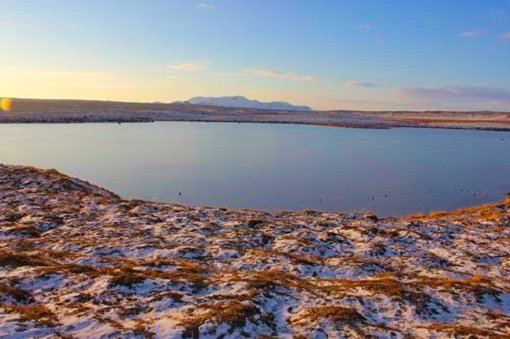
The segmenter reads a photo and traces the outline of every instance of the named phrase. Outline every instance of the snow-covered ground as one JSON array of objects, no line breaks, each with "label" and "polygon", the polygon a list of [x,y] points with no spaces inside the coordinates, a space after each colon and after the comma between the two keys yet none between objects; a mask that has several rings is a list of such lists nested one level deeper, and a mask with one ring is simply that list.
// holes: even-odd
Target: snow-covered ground
[{"label": "snow-covered ground", "polygon": [[460,337],[471,334],[483,337],[509,337],[510,332],[510,201],[451,213],[438,213],[428,216],[379,219],[374,215],[307,212],[268,212],[190,207],[136,200],[124,200],[101,188],[50,170],[0,165],[0,337],[154,337],[159,338],[200,337],[259,337],[263,336],[331,338],[342,337]]},{"label": "snow-covered ground", "polygon": [[251,123],[280,123],[301,124],[359,128],[382,128],[405,127],[469,129],[496,130],[510,131],[510,112],[484,111],[358,111],[346,110],[324,111],[307,111],[305,107],[295,107],[278,104],[280,110],[272,110],[252,108],[227,107],[203,105],[186,103],[175,103],[171,104],[157,103],[134,103],[103,101],[68,100],[13,99],[12,110],[8,113],[0,113],[0,123],[58,123],[123,122],[180,121],[228,122]]}]

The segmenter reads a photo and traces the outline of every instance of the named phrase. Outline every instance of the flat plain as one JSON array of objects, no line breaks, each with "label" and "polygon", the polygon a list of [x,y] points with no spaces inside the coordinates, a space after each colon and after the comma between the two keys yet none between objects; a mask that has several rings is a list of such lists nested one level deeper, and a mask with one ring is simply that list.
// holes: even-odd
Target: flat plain
[{"label": "flat plain", "polygon": [[164,121],[194,121],[223,122],[286,123],[320,125],[342,127],[366,128],[419,127],[476,129],[491,130],[510,130],[510,112],[482,111],[361,111],[340,110],[304,112],[288,111],[279,111],[184,104],[148,103],[133,103],[102,101],[14,99],[13,104],[13,110],[9,113],[0,113],[0,123],[71,123],[94,122],[141,122]]}]

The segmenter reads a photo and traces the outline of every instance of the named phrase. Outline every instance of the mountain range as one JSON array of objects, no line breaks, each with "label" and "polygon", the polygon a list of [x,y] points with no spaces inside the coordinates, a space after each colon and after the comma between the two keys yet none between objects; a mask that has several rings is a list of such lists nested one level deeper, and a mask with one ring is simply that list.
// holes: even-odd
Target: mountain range
[{"label": "mountain range", "polygon": [[175,102],[178,103],[182,103],[198,105],[220,106],[225,107],[251,108],[255,109],[276,110],[301,111],[312,111],[311,107],[305,106],[293,105],[286,102],[261,102],[257,100],[251,100],[243,96],[235,96],[213,97],[200,97],[202,96],[192,98],[187,101]]}]

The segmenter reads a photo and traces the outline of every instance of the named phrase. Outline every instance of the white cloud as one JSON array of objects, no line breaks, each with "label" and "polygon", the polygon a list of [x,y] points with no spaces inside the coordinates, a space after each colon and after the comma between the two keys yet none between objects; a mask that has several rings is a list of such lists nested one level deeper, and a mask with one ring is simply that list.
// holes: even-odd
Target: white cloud
[{"label": "white cloud", "polygon": [[459,33],[459,36],[463,38],[468,38],[468,39],[472,38],[476,38],[484,35],[484,31],[480,30],[476,30],[472,31],[467,31]]},{"label": "white cloud", "polygon": [[260,77],[274,78],[287,80],[302,81],[315,81],[319,78],[314,75],[302,75],[290,72],[268,69],[249,69],[245,71],[246,73]]},{"label": "white cloud", "polygon": [[215,8],[215,6],[211,4],[207,3],[195,3],[194,6],[196,9],[204,11],[207,10],[211,10]]},{"label": "white cloud", "polygon": [[345,84],[346,87],[351,88],[371,88],[378,87],[379,85],[375,83],[370,82],[358,81],[353,80],[351,81],[347,81]]},{"label": "white cloud", "polygon": [[356,30],[365,31],[369,31],[373,30],[374,27],[371,24],[367,23],[364,23],[357,25],[353,27]]},{"label": "white cloud", "polygon": [[207,69],[206,65],[195,63],[190,62],[188,63],[174,64],[169,66],[171,70],[182,72],[192,72],[203,71]]},{"label": "white cloud", "polygon": [[431,102],[448,102],[463,103],[468,102],[492,105],[510,105],[510,90],[502,88],[498,88],[479,86],[447,86],[445,87],[428,87],[430,88],[414,87],[400,88],[399,90],[400,94],[407,98],[421,100]]}]

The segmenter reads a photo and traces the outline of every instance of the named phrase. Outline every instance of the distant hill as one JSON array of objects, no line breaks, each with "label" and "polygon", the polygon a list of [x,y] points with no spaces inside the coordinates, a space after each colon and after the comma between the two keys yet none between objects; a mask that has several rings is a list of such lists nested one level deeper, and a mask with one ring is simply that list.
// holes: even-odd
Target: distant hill
[{"label": "distant hill", "polygon": [[184,103],[198,105],[204,105],[228,107],[249,108],[257,109],[276,110],[303,111],[312,111],[311,107],[305,106],[298,106],[285,102],[262,102],[255,100],[250,100],[243,96],[227,96],[225,97],[195,97],[187,101],[177,103]]}]

